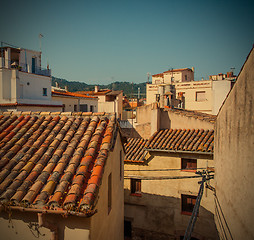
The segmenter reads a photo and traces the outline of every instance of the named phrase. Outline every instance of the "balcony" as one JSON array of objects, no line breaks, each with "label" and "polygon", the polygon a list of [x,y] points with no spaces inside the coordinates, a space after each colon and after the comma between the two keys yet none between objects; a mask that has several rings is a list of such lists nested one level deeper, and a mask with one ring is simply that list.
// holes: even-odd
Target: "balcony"
[{"label": "balcony", "polygon": [[51,69],[45,68],[40,67],[36,66],[30,64],[20,63],[17,61],[12,61],[14,60],[9,61],[0,57],[0,68],[15,69],[17,69],[22,72],[30,73],[39,75],[46,76],[50,77],[51,75]]}]

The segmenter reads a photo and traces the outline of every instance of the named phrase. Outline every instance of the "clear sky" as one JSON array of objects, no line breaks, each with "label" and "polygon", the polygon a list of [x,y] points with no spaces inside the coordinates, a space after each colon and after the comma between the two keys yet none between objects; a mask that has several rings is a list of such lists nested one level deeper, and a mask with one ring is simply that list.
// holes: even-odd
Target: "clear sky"
[{"label": "clear sky", "polygon": [[235,73],[238,74],[254,42],[254,26],[253,1],[232,1],[222,0],[218,1],[172,0],[118,0],[46,1],[19,1],[15,0],[9,1],[5,0],[1,5],[0,24],[0,40],[21,47],[35,50],[39,50],[39,33],[43,33],[42,46],[42,61],[45,68],[48,59],[52,71],[52,75],[72,81],[79,81],[88,83],[105,84],[115,81],[145,82],[147,72],[154,74],[173,68],[195,67],[195,80],[200,80],[202,76],[206,78],[212,74],[225,73],[235,66]]}]

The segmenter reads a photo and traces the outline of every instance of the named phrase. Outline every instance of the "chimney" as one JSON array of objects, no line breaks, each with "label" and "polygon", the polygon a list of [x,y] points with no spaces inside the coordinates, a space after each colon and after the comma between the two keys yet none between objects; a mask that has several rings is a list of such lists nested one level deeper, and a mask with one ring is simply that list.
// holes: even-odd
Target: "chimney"
[{"label": "chimney", "polygon": [[55,82],[56,88],[59,88],[59,86],[58,82]]},{"label": "chimney", "polygon": [[191,69],[194,73],[194,67],[193,67]]},{"label": "chimney", "polygon": [[65,91],[68,91],[68,87],[66,85],[65,87]]},{"label": "chimney", "polygon": [[94,92],[95,91],[96,94],[99,90],[99,86],[96,85],[95,88]]}]

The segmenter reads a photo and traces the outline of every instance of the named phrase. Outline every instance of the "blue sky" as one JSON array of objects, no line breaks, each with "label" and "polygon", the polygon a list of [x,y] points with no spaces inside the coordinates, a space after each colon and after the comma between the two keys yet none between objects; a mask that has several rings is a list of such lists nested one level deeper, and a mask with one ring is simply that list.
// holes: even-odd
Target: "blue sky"
[{"label": "blue sky", "polygon": [[176,1],[168,0],[145,1],[141,0],[118,0],[46,1],[14,1],[2,2],[0,20],[0,40],[24,48],[39,50],[39,33],[43,33],[42,46],[42,61],[45,68],[48,60],[54,76],[69,80],[97,84],[105,84],[115,81],[128,81],[137,83],[147,81],[146,72],[156,74],[172,68],[195,67],[195,80],[207,77],[212,74],[229,71],[231,67],[235,67],[235,73],[239,72],[254,42],[254,24],[253,3],[249,1],[194,1],[180,0]]}]

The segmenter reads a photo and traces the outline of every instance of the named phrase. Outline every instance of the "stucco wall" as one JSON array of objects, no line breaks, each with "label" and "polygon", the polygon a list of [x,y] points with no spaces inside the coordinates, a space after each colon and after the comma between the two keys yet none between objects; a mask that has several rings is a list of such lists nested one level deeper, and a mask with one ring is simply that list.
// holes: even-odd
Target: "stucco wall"
[{"label": "stucco wall", "polygon": [[[99,211],[92,217],[91,222],[91,240],[97,240],[101,239],[106,240],[123,240],[124,234],[124,204],[123,181],[123,161],[120,166],[120,149],[122,152],[122,162],[124,158],[124,154],[119,134],[118,134],[113,152],[110,152],[105,166],[101,185],[98,197],[98,202],[95,208]],[[111,172],[112,179],[112,207],[109,213],[108,211],[108,177]],[[121,166],[122,176],[120,179],[120,167]]]},{"label": "stucco wall", "polygon": [[[78,98],[70,97],[56,96],[52,96],[52,100],[55,101],[61,101],[65,106],[64,111],[67,112],[73,112],[74,110],[74,105],[77,105],[77,111],[79,111],[78,107],[79,105],[79,100]],[[62,112],[62,109],[61,110]]]},{"label": "stucco wall", "polygon": [[[254,91],[254,54],[253,49],[250,55],[238,77],[237,81],[227,98],[218,115],[216,124],[215,141],[215,156],[216,178],[216,188],[217,196],[219,201],[227,223],[234,239],[254,239],[254,230],[253,226],[254,220],[254,193],[253,189],[254,175],[253,176],[254,163],[253,159],[254,153],[254,119],[253,115]],[[221,235],[224,239],[222,227],[220,229],[219,219],[217,216],[217,224]],[[221,220],[224,228],[229,239],[229,232],[227,229],[225,221]],[[218,216],[222,217],[221,212]]]},{"label": "stucco wall", "polygon": [[[27,213],[16,211],[12,211],[10,219],[8,212],[2,211],[0,214],[0,223],[1,239],[8,240],[34,240],[36,239],[47,240],[51,239],[51,231],[44,227],[39,227],[39,234],[35,229],[35,225],[38,224],[38,220],[37,213]],[[73,239],[78,240],[90,240],[89,232],[90,224],[90,218],[73,217],[75,216],[64,217],[59,215],[45,214],[45,219],[51,223],[57,226],[58,230],[58,240],[69,240]],[[29,228],[29,224],[34,224],[33,229]]]},{"label": "stucco wall", "polygon": [[[199,188],[198,179],[179,179],[157,180],[141,180],[141,187],[142,197],[130,195],[130,179],[125,179],[124,185],[125,191],[125,218],[132,221],[133,233],[135,235],[139,235],[140,229],[143,229],[142,234],[153,237],[145,239],[152,239],[156,236],[151,232],[163,234],[167,234],[167,238],[160,238],[163,239],[178,239],[184,235],[190,216],[181,214],[181,194],[197,195]],[[148,159],[149,162],[147,166],[139,165],[125,164],[125,175],[152,176],[192,176],[196,173],[183,171],[145,171],[143,170],[164,169],[181,169],[181,157],[193,158],[197,158],[197,168],[204,168],[215,165],[211,157],[191,154],[184,155],[168,153],[151,153],[151,155]],[[217,239],[216,228],[213,218],[214,206],[213,193],[209,190],[205,189],[200,208],[199,214],[192,237],[193,236],[203,240],[203,236],[207,239]],[[142,170],[140,171],[129,171],[131,170]],[[211,184],[214,185],[213,180],[211,180]]]},{"label": "stucco wall", "polygon": [[223,80],[219,81],[212,81],[213,100],[213,105],[212,114],[218,115],[219,110],[222,105],[224,101],[231,89],[231,81]]},{"label": "stucco wall", "polygon": [[193,129],[214,129],[214,124],[208,121],[199,119],[194,117],[177,114],[169,110],[165,110],[161,109],[160,126],[161,129],[169,128],[176,129],[182,129],[186,128]]}]

